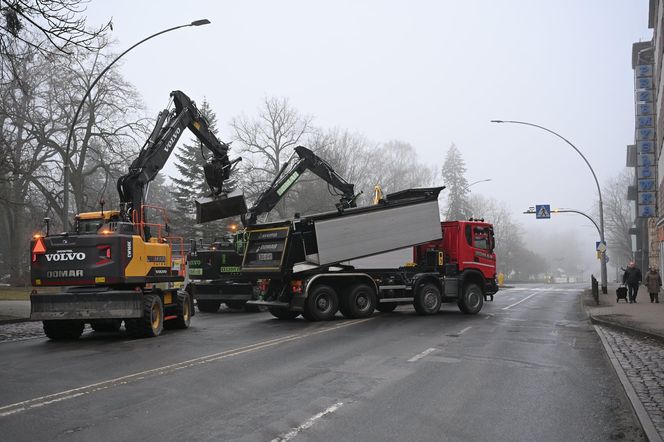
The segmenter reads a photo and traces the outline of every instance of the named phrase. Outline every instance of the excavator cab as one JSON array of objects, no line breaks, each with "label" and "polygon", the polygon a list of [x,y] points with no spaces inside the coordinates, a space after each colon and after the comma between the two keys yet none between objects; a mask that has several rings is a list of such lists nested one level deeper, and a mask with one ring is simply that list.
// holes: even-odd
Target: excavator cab
[{"label": "excavator cab", "polygon": [[115,223],[120,221],[120,212],[116,210],[117,211],[108,211],[86,212],[76,215],[75,220],[75,233],[83,235],[88,234],[97,234],[105,224]]}]

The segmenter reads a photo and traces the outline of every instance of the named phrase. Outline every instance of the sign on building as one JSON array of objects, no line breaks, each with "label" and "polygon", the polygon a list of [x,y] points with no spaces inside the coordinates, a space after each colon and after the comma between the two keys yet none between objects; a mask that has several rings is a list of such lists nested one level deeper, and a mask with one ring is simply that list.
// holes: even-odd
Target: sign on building
[{"label": "sign on building", "polygon": [[655,141],[656,137],[655,126],[656,118],[654,104],[653,68],[652,64],[639,64],[634,68],[635,80],[635,100],[636,104],[635,127],[636,150],[637,162],[636,166],[637,184],[637,216],[649,218],[657,216],[656,202],[657,198],[657,167],[655,157]]}]

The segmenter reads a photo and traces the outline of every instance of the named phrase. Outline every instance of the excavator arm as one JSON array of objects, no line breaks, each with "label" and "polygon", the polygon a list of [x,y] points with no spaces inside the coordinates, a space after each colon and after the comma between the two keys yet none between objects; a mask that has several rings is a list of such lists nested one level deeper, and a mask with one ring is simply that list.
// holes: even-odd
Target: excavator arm
[{"label": "excavator arm", "polygon": [[267,213],[275,207],[284,195],[297,181],[302,174],[308,170],[315,174],[331,186],[340,192],[340,202],[336,205],[339,210],[350,207],[355,207],[355,202],[354,185],[347,182],[333,170],[329,164],[305,147],[299,146],[294,148],[298,158],[296,162],[289,161],[283,165],[280,171],[267,189],[261,193],[255,203],[242,218],[243,224],[247,226],[254,224],[260,214]]},{"label": "excavator arm", "polygon": [[205,179],[211,190],[211,197],[217,197],[224,196],[226,180],[229,180],[232,168],[241,158],[230,161],[228,157],[229,145],[219,140],[210,130],[208,122],[198,109],[195,104],[187,95],[180,91],[173,91],[171,95],[174,105],[174,109],[165,109],[159,113],[156,124],[150,136],[142,148],[137,158],[131,163],[128,173],[118,178],[117,189],[120,197],[122,218],[131,222],[133,212],[140,209],[145,200],[149,184],[164,166],[175,147],[185,128],[189,128],[205,147],[211,151],[212,156],[204,166]]}]

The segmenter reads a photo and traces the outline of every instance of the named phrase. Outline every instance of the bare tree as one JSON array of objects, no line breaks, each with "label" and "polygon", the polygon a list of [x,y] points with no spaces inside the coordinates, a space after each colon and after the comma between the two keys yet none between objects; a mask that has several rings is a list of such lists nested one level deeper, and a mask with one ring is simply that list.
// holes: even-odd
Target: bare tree
[{"label": "bare tree", "polygon": [[[65,160],[64,144],[74,110],[98,67],[104,64],[101,53],[83,54],[80,59],[66,56],[45,57],[28,45],[29,56],[16,61],[15,68],[0,86],[0,223],[0,229],[5,239],[0,249],[5,263],[17,263],[18,267],[10,270],[15,281],[22,277],[27,266],[24,258],[29,231],[43,215],[60,214],[63,192],[61,178]],[[71,183],[77,210],[84,211],[96,205],[97,199],[109,189],[108,195],[115,195],[115,179],[128,163],[127,159],[137,147],[138,136],[143,130],[142,119],[136,116],[141,107],[136,92],[113,71],[109,71],[108,76],[100,83],[88,100],[76,131],[68,163],[71,173]]]},{"label": "bare tree", "polygon": [[[112,28],[111,21],[97,28],[87,28],[85,15],[87,0],[1,0],[0,5],[0,13],[4,20],[0,26],[0,48],[6,49],[7,45],[12,41],[21,41],[42,52],[55,51],[71,55],[73,47],[96,51],[103,47],[103,43],[99,38]],[[25,38],[24,33],[31,33],[38,35],[37,41]]]},{"label": "bare tree", "polygon": [[[74,131],[70,151],[68,157],[65,148],[65,142],[74,112],[81,98],[97,74],[107,63],[108,56],[98,53],[89,54],[83,53],[80,58],[62,57],[49,64],[47,76],[30,96],[34,103],[31,110],[22,121],[15,122],[32,135],[37,143],[48,148],[51,155],[30,178],[31,184],[41,191],[54,209],[61,210],[63,197],[62,176],[64,165],[69,168],[71,189],[76,212],[86,211],[96,206],[100,196],[105,195],[109,202],[114,202],[115,193],[115,179],[128,167],[129,159],[147,133],[146,120],[139,115],[143,109],[136,90],[121,78],[117,71],[111,70],[102,79],[86,100]],[[61,220],[63,225],[69,220]]]},{"label": "bare tree", "polygon": [[[375,183],[372,177],[373,158],[372,153],[376,150],[375,146],[362,135],[338,129],[324,130],[316,130],[308,137],[307,146],[328,163],[341,178],[354,185],[356,194],[360,194],[356,203],[361,204],[371,192]],[[307,173],[300,180],[289,192],[293,200],[289,207],[293,212],[310,213],[334,209],[339,200],[339,193],[313,174]]]},{"label": "bare tree", "polygon": [[629,231],[633,223],[632,221],[633,217],[631,211],[630,204],[627,198],[627,188],[634,183],[633,172],[626,170],[612,178],[604,185],[602,190],[606,232],[608,248],[613,261],[617,267],[625,266],[632,259],[632,248],[631,237]]},{"label": "bare tree", "polygon": [[382,187],[384,192],[393,192],[410,188],[433,186],[438,177],[436,169],[419,161],[415,148],[407,142],[396,140],[392,140],[370,152],[371,161],[370,174],[371,180]]},{"label": "bare tree", "polygon": [[[242,171],[243,185],[247,194],[250,198],[257,195],[270,184],[283,165],[293,153],[293,149],[299,144],[304,144],[307,135],[313,133],[312,117],[302,115],[284,98],[271,97],[264,100],[255,119],[242,116],[234,118],[231,123],[234,133],[235,141],[240,144],[240,153],[243,158]],[[281,217],[285,216],[285,200],[275,208]]]},{"label": "bare tree", "polygon": [[548,268],[548,264],[545,258],[528,249],[523,238],[523,229],[513,218],[512,213],[507,209],[508,205],[493,199],[490,199],[478,194],[472,194],[468,200],[468,206],[472,216],[476,218],[481,218],[493,224],[496,246],[497,263],[498,271],[502,272],[509,277],[520,279],[527,279],[546,272]]}]

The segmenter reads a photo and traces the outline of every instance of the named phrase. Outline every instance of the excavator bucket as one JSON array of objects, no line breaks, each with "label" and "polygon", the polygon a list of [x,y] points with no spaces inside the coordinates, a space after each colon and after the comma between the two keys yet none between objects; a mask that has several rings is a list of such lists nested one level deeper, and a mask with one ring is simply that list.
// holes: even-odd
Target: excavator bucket
[{"label": "excavator bucket", "polygon": [[225,218],[242,215],[247,213],[247,207],[244,195],[238,190],[230,193],[226,196],[212,197],[206,197],[196,200],[196,223],[203,223]]}]

